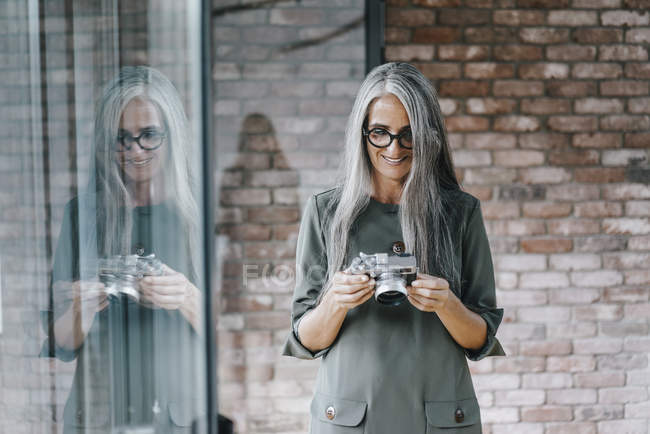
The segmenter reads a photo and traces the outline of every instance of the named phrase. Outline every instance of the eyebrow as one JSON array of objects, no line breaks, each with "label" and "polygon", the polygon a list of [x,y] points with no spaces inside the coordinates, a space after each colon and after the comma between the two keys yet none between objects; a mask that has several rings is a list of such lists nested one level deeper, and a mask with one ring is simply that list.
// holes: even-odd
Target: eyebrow
[{"label": "eyebrow", "polygon": [[[146,126],[138,130],[138,133],[142,133],[142,132],[154,130],[155,131],[161,131],[163,128],[159,126],[149,125],[151,126]],[[118,131],[120,133],[126,133],[133,134],[128,130],[123,128],[119,128]]]},{"label": "eyebrow", "polygon": [[[387,130],[391,129],[386,125],[378,123],[374,123],[367,126],[370,128],[382,128]],[[399,129],[398,132],[401,132],[407,129],[410,129],[410,124],[407,124]]]}]

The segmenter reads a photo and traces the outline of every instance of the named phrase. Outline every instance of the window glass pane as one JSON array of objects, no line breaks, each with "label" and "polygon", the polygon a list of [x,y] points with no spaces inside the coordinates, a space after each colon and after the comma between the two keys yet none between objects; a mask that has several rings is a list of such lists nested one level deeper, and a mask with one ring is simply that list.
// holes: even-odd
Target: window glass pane
[{"label": "window glass pane", "polygon": [[201,122],[200,4],[199,0],[134,2],[113,0],[91,1],[6,0],[0,7],[1,87],[0,98],[3,125],[0,134],[0,379],[0,432],[190,432],[193,426],[204,432],[207,397],[204,313],[203,188]]},{"label": "window glass pane", "polygon": [[305,0],[298,2],[281,1],[261,2],[216,2],[214,9],[214,54],[216,141],[219,169],[218,235],[220,248],[221,307],[219,318],[219,390],[220,412],[235,420],[237,432],[308,432],[308,414],[318,363],[281,356],[281,347],[289,331],[291,303],[295,280],[295,244],[304,205],[310,195],[332,187],[343,146],[343,134],[356,92],[365,74],[364,2],[359,0],[313,1]]}]

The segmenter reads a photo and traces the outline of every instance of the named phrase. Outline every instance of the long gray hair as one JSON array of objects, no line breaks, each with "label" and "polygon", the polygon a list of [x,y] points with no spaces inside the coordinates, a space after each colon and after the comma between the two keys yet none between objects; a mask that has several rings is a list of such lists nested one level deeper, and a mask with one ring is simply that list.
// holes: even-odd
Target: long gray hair
[{"label": "long gray hair", "polygon": [[115,161],[113,148],[117,137],[122,114],[128,104],[135,98],[142,98],[154,104],[160,113],[166,132],[165,152],[169,152],[165,158],[164,177],[165,203],[172,204],[179,215],[190,261],[190,279],[197,279],[198,219],[198,208],[196,198],[196,179],[192,175],[193,145],[188,121],[179,95],[173,84],[160,71],[144,66],[131,66],[121,68],[118,75],[107,85],[98,103],[95,116],[94,161],[89,182],[89,191],[96,192],[97,232],[97,244],[100,255],[125,254],[130,253],[132,226],[131,209],[136,205],[123,180],[120,169]]},{"label": "long gray hair", "polygon": [[440,108],[435,90],[429,81],[412,65],[405,63],[387,63],[372,70],[361,85],[348,121],[345,136],[345,147],[341,170],[342,177],[327,215],[332,216],[329,222],[328,267],[328,278],[330,282],[334,273],[344,267],[350,231],[356,219],[368,205],[373,188],[372,176],[373,168],[367,153],[361,130],[367,121],[369,106],[378,98],[387,94],[393,94],[399,99],[407,112],[413,136],[413,155],[411,169],[402,187],[399,215],[406,251],[416,256],[421,272],[436,274],[448,280],[451,286],[459,289],[460,277],[454,254],[446,206],[446,193],[460,188],[454,170]]}]

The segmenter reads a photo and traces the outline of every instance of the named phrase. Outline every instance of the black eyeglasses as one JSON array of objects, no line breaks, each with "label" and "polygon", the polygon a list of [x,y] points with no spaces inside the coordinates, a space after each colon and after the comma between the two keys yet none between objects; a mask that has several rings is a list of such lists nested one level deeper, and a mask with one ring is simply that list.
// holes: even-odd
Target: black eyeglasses
[{"label": "black eyeglasses", "polygon": [[367,138],[370,144],[378,148],[385,148],[390,146],[394,139],[397,139],[399,146],[400,146],[406,149],[412,149],[412,131],[409,129],[395,135],[392,134],[383,128],[374,128],[369,131],[364,128],[362,132],[363,136]]},{"label": "black eyeglasses", "polygon": [[139,136],[135,137],[128,133],[120,133],[118,136],[114,145],[114,149],[119,152],[124,152],[130,150],[135,142],[140,148],[147,151],[152,151],[158,148],[162,145],[163,141],[166,136],[165,132],[154,129],[146,129]]}]

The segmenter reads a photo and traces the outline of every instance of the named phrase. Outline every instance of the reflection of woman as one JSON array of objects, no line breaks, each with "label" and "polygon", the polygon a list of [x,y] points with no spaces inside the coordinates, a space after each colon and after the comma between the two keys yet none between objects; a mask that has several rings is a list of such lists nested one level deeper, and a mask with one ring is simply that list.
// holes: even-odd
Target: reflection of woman
[{"label": "reflection of woman", "polygon": [[[440,433],[444,432],[481,433],[479,410],[466,359],[477,360],[489,355],[504,355],[495,335],[503,312],[495,307],[494,279],[490,253],[478,199],[461,191],[453,169],[438,101],[434,89],[419,71],[405,63],[390,63],[374,69],[361,86],[346,130],[345,170],[342,185],[310,198],[301,225],[297,250],[298,276],[292,315],[293,329],[284,348],[285,354],[303,358],[323,357],[311,410],[312,433]],[[394,253],[403,244],[408,252],[416,256],[420,274],[408,289],[408,301],[396,306],[382,305],[373,299],[375,280],[341,272],[358,253]],[[327,269],[326,283],[316,281],[318,270]]]},{"label": "reflection of woman", "polygon": [[[172,83],[156,70],[145,67],[125,67],[107,87],[96,112],[94,164],[87,194],[74,199],[66,207],[52,272],[52,307],[49,314],[49,335],[46,352],[65,360],[78,359],[73,384],[64,412],[64,432],[103,432],[121,426],[143,425],[155,427],[160,432],[188,430],[198,411],[197,399],[202,396],[198,387],[200,348],[197,332],[200,325],[200,293],[195,284],[197,277],[197,206],[190,169],[192,145],[181,101]],[[154,253],[163,263],[163,275],[143,277],[139,282],[140,302],[124,297],[108,298],[104,285],[97,280],[97,259],[129,254],[148,255]]]}]

